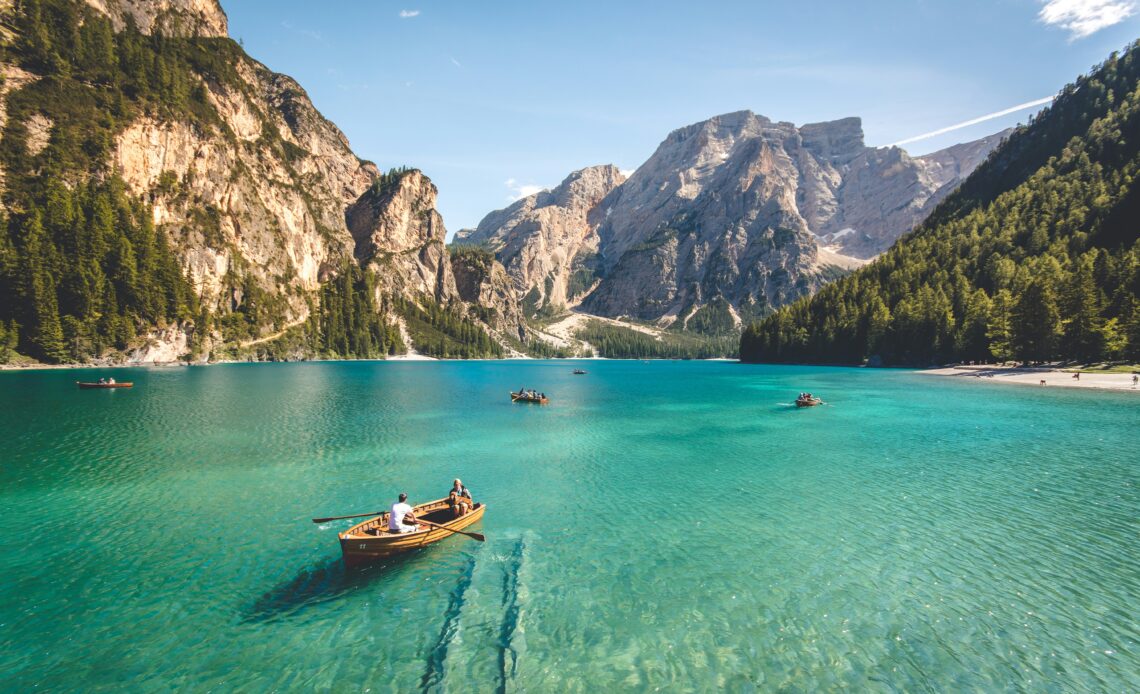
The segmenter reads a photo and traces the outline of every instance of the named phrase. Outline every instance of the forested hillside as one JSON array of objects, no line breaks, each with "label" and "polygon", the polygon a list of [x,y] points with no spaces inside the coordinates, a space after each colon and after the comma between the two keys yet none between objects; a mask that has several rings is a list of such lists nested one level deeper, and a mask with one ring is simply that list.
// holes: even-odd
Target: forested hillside
[{"label": "forested hillside", "polygon": [[746,328],[741,341],[741,358],[746,361],[858,364],[868,360],[891,365],[923,365],[963,360],[1073,360],[1140,359],[1140,63],[1140,41],[1064,89],[1050,108],[1013,133],[929,219],[872,264]]},{"label": "forested hillside", "polygon": [[[255,62],[227,35],[225,13],[212,1],[185,6],[154,1],[23,0],[0,4],[0,310],[0,364],[24,355],[49,363],[145,359],[152,348],[163,359],[373,358],[407,351],[406,335],[425,353],[453,356],[499,356],[513,333],[506,317],[512,299],[487,288],[486,302],[500,309],[494,329],[482,318],[490,309],[463,300],[457,293],[442,241],[445,231],[435,207],[435,186],[418,170],[403,167],[384,174],[352,153],[344,134],[317,112],[298,83]],[[355,245],[368,246],[368,258],[353,259]],[[468,284],[478,289],[483,276],[469,273]],[[348,206],[354,210],[352,230],[345,219]]]},{"label": "forested hillside", "polygon": [[109,157],[113,134],[136,114],[146,110],[179,111],[208,128],[213,122],[202,91],[186,81],[189,66],[212,72],[226,70],[226,52],[187,42],[168,42],[130,30],[114,35],[109,19],[68,2],[25,1],[10,15],[16,25],[4,27],[14,36],[4,48],[4,61],[39,77],[21,85],[5,85],[7,122],[0,145],[0,161],[5,172],[0,230],[0,321],[23,353],[53,362],[85,359],[108,348],[125,348],[141,329],[201,317],[196,296],[162,233],[156,232],[149,206],[127,194],[123,182],[102,164]]}]

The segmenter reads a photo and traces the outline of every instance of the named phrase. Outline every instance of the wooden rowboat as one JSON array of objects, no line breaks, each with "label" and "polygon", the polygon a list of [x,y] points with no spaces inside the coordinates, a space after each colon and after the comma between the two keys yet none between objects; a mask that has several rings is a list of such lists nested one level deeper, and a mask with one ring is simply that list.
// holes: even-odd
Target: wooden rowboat
[{"label": "wooden rowboat", "polygon": [[120,388],[129,388],[133,387],[133,382],[118,382],[112,383],[86,382],[76,381],[76,383],[80,389],[97,389]]},{"label": "wooden rowboat", "polygon": [[[388,529],[388,512],[367,520],[338,535],[346,566],[355,566],[419,548],[455,535],[446,529],[423,526],[421,530],[407,533],[396,533]],[[454,517],[448,499],[445,498],[415,506],[413,511],[416,518],[437,524],[455,530],[462,530],[483,518],[486,507],[484,503],[476,503],[471,511],[459,518]]]},{"label": "wooden rowboat", "polygon": [[522,402],[540,404],[547,404],[549,400],[547,397],[539,395],[533,396],[520,392],[510,392],[512,402]]},{"label": "wooden rowboat", "polygon": [[797,407],[807,407],[816,406],[822,404],[822,399],[818,398],[798,398],[795,402]]}]

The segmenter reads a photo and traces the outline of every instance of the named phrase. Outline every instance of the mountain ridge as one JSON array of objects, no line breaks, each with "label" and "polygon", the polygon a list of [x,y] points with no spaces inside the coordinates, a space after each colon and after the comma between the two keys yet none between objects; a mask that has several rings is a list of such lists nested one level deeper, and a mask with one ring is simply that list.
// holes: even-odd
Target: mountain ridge
[{"label": "mountain ridge", "polygon": [[[914,226],[976,166],[1006,133],[995,135],[914,158],[897,148],[866,147],[859,117],[797,126],[741,110],[677,128],[667,135],[652,156],[625,179],[612,177],[593,188],[593,197],[570,197],[560,209],[557,200],[574,177],[617,168],[607,165],[578,170],[552,191],[542,191],[485,216],[475,229],[459,231],[452,243],[486,245],[503,263],[533,315],[579,304],[585,312],[685,326],[701,310],[720,313],[713,323],[738,325],[812,291],[876,254]],[[545,217],[532,211],[546,208]]]}]

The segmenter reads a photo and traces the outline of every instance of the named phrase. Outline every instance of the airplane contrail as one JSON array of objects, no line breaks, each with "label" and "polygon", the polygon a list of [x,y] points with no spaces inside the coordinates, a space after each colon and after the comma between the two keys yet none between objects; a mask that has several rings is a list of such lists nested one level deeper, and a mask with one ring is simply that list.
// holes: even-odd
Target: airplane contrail
[{"label": "airplane contrail", "polygon": [[1031,101],[999,111],[926,133],[899,141],[889,146],[898,146],[937,136],[1003,116],[1027,109],[1047,104],[1053,101],[1055,97],[1052,96]]}]

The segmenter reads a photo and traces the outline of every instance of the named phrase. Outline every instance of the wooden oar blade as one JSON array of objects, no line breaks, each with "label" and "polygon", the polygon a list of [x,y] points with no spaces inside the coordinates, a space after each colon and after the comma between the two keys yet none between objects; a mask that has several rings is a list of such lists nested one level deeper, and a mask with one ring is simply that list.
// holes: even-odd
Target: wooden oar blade
[{"label": "wooden oar blade", "polygon": [[319,524],[333,521],[371,516],[377,516],[382,515],[383,512],[373,512],[371,513],[367,513],[344,516],[337,517],[317,518],[311,519],[313,523]]}]

